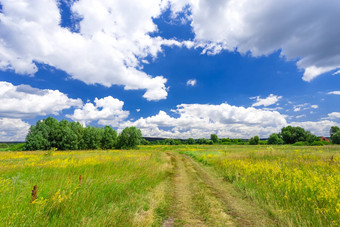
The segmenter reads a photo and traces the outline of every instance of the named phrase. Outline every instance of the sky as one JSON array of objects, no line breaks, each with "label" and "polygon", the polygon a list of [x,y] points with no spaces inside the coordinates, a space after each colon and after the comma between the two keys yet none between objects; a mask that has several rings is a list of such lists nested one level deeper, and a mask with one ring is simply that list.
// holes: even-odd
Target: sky
[{"label": "sky", "polygon": [[146,137],[189,138],[207,138],[216,133],[220,138],[249,138],[256,135],[265,138],[288,125],[302,127],[319,136],[329,136],[330,126],[340,126],[340,42],[339,1],[291,0],[282,1],[266,0],[223,0],[216,1],[202,0],[95,0],[0,0],[0,141],[24,141],[30,126],[40,120],[51,116],[60,120],[79,121],[85,126],[101,127],[108,125],[119,131],[126,127],[137,126]]}]

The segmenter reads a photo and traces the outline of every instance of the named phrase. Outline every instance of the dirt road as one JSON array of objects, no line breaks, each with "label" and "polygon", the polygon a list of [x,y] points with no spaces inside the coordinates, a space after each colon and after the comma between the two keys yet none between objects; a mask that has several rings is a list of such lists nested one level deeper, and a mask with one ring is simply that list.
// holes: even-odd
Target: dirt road
[{"label": "dirt road", "polygon": [[242,195],[235,190],[232,186],[217,176],[214,171],[202,166],[187,156],[179,154],[175,153],[168,153],[171,157],[171,161],[174,168],[174,175],[172,181],[172,193],[173,201],[171,217],[162,224],[166,227],[173,226],[276,226],[275,221],[269,217],[267,213],[260,208],[255,206],[251,201],[242,198]]}]

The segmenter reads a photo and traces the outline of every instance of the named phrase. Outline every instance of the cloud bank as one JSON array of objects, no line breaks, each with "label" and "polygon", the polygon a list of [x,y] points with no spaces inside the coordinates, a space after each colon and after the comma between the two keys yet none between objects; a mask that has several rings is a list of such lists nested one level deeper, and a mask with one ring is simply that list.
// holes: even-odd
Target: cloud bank
[{"label": "cloud bank", "polygon": [[151,37],[150,33],[157,31],[157,26],[153,23],[153,18],[157,18],[162,12],[166,6],[161,0],[145,1],[132,0],[128,1],[82,0],[72,2],[71,8],[72,16],[79,18],[78,33],[61,26],[61,16],[57,1],[51,0],[42,1],[36,0],[20,0],[16,1],[2,0],[2,13],[0,13],[0,70],[12,70],[16,73],[32,75],[36,73],[38,69],[35,62],[44,63],[67,72],[72,78],[80,80],[88,84],[101,84],[108,87],[114,85],[122,85],[127,90],[143,89],[147,92],[142,96],[148,100],[161,100],[167,97],[166,79],[161,75],[153,77],[140,70],[142,59],[148,56],[156,58],[158,53],[162,51],[162,45],[183,45],[175,40],[167,40],[160,37]]},{"label": "cloud bank", "polygon": [[236,51],[242,54],[250,54],[255,57],[264,55],[268,55],[276,51],[281,51],[281,55],[288,60],[297,60],[297,66],[304,71],[302,79],[306,81],[310,81],[321,74],[335,70],[340,68],[340,32],[338,18],[340,7],[340,2],[331,0],[320,1],[308,0],[288,0],[284,1],[266,0],[222,0],[218,1],[200,0],[172,0],[171,3],[174,16],[184,8],[186,11],[189,6],[190,13],[187,19],[191,24],[195,37],[198,46],[203,48],[203,53],[212,54],[217,54],[223,50]]},{"label": "cloud bank", "polygon": [[51,114],[58,115],[60,111],[73,107],[77,107],[82,105],[82,101],[79,99],[73,99],[69,98],[64,94],[57,90],[43,89],[32,88],[28,85],[20,85],[16,86],[10,83],[0,81],[0,98],[1,102],[0,107],[0,117],[15,118],[33,118],[37,116],[45,116]]}]

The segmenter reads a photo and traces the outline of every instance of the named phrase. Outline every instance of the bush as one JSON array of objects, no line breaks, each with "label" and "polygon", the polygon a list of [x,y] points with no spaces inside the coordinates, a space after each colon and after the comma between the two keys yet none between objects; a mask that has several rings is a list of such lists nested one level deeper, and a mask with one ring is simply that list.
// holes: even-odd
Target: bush
[{"label": "bush", "polygon": [[302,141],[298,141],[300,142],[295,142],[295,143],[291,145],[295,146],[307,146],[308,144],[309,143]]},{"label": "bush", "polygon": [[314,146],[324,146],[324,143],[321,141],[314,141],[309,145]]},{"label": "bush", "polygon": [[259,136],[255,136],[253,137],[249,140],[249,144],[252,145],[258,145],[259,143]]},{"label": "bush", "polygon": [[268,142],[266,143],[270,144],[275,145],[283,144],[284,142],[280,136],[279,134],[274,133],[270,135],[268,139]]}]

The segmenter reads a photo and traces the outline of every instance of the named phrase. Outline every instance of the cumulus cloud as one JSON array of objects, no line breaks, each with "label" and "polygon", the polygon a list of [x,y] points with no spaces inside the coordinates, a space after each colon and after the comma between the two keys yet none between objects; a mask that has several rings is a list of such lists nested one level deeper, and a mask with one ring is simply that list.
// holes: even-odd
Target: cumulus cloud
[{"label": "cumulus cloud", "polygon": [[186,84],[188,86],[195,86],[197,82],[196,79],[189,79]]},{"label": "cumulus cloud", "polygon": [[331,112],[333,113],[329,113],[328,116],[329,119],[340,119],[340,112]]},{"label": "cumulus cloud", "polygon": [[0,107],[0,117],[15,118],[32,118],[36,116],[44,116],[50,114],[57,114],[64,109],[68,109],[72,107],[81,106],[83,102],[79,99],[73,99],[69,98],[63,93],[57,90],[41,89],[33,88],[27,85],[20,85],[16,86],[10,83],[0,81],[0,98],[1,102]]},{"label": "cumulus cloud", "polygon": [[211,133],[216,133],[221,137],[232,137],[247,138],[251,136],[258,135],[265,137],[271,133],[280,130],[283,126],[287,124],[285,117],[276,111],[269,111],[257,109],[252,107],[248,108],[233,106],[226,103],[218,105],[192,104],[184,104],[178,105],[176,110],[172,110],[179,117],[171,117],[168,113],[161,111],[156,115],[144,118],[141,118],[133,122],[127,121],[120,125],[121,128],[132,125],[140,128],[145,136],[181,138],[197,137],[209,137]]},{"label": "cumulus cloud", "polygon": [[303,128],[318,136],[329,136],[329,131],[332,126],[340,126],[340,124],[337,122],[332,121],[328,120],[322,120],[320,121],[314,121],[296,122],[291,122],[290,125],[294,126],[298,126]]},{"label": "cumulus cloud", "polygon": [[129,116],[129,111],[124,111],[123,108],[124,102],[114,98],[111,96],[106,97],[101,99],[95,98],[94,103],[87,103],[79,109],[75,109],[73,115],[67,115],[65,116],[75,121],[81,122],[84,125],[91,123],[89,122],[97,121],[101,125],[110,125],[116,127],[124,120]]},{"label": "cumulus cloud", "polygon": [[250,98],[252,99],[256,99],[256,102],[251,106],[266,106],[264,107],[272,105],[278,102],[282,97],[283,96],[279,96],[271,94],[266,98],[262,99],[261,97],[260,99],[260,96]]},{"label": "cumulus cloud", "polygon": [[152,19],[159,16],[167,6],[166,1],[158,0],[141,1],[135,0],[125,1],[87,0],[71,1],[71,7],[72,17],[78,17],[80,22],[76,26],[80,32],[75,32],[70,29],[61,26],[61,16],[57,1],[51,0],[42,1],[36,0],[1,0],[2,10],[0,14],[0,70],[12,70],[19,74],[27,74],[32,75],[36,73],[38,69],[35,62],[47,64],[67,72],[72,78],[80,80],[88,84],[101,84],[105,86],[122,85],[126,90],[139,89],[146,89],[146,93],[142,96],[148,100],[161,100],[167,97],[166,79],[161,75],[153,77],[140,70],[144,58],[148,56],[156,58],[158,53],[162,51],[162,45],[173,46],[191,45],[189,41],[181,43],[174,40],[167,40],[157,36],[153,37],[149,34],[158,30]]},{"label": "cumulus cloud", "polygon": [[8,141],[24,141],[29,129],[30,125],[27,123],[19,119],[4,118],[0,118],[0,141],[4,142]]},{"label": "cumulus cloud", "polygon": [[328,92],[328,94],[340,95],[340,91],[330,91],[332,92]]},{"label": "cumulus cloud", "polygon": [[237,51],[243,54],[251,53],[251,55],[256,56],[268,55],[280,49],[282,56],[289,60],[298,60],[297,66],[304,70],[303,80],[309,81],[322,74],[340,68],[340,36],[338,20],[338,16],[340,9],[340,2],[331,0],[320,1],[308,0],[290,0],[282,1],[268,0],[264,1],[260,0],[222,0],[218,1],[200,0],[172,0],[171,2],[173,13],[176,14],[183,9],[187,10],[188,5],[192,14],[187,17],[191,22],[192,27],[198,47],[203,47],[203,53],[212,54],[216,54],[223,50]]}]

